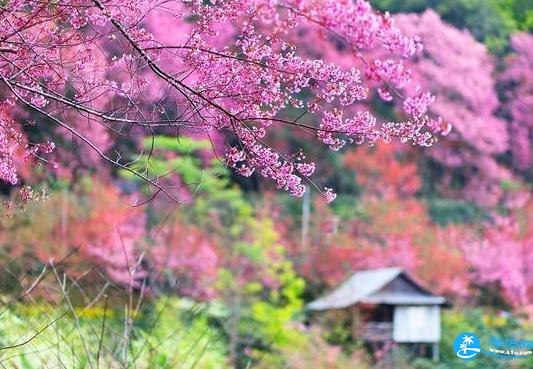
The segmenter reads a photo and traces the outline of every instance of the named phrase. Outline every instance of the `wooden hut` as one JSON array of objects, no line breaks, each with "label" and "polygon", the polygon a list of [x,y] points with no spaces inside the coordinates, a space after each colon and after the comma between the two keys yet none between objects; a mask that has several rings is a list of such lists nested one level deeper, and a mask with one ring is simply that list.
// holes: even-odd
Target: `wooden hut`
[{"label": "wooden hut", "polygon": [[400,268],[385,268],[357,272],[330,293],[307,305],[307,309],[311,311],[343,312],[350,317],[352,334],[354,338],[361,339],[375,346],[394,343],[398,346],[403,346],[420,355],[429,356],[438,359],[438,345],[441,335],[440,322],[441,308],[445,303],[445,298],[434,294],[422,287]]}]

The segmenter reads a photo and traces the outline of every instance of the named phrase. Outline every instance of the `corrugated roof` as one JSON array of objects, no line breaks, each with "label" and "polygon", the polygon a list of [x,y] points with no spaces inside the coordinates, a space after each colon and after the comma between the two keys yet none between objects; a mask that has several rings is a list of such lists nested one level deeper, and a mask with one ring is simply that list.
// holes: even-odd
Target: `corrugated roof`
[{"label": "corrugated roof", "polygon": [[[384,268],[357,272],[329,294],[314,301],[308,304],[307,308],[311,310],[319,310],[342,309],[361,302],[368,303],[381,303],[397,305],[405,305],[409,304],[424,305],[436,305],[445,303],[445,299],[439,296],[435,296],[430,294],[420,293],[415,295],[407,293],[395,293],[385,292],[379,293],[385,286],[404,273],[401,268],[396,267],[392,268]],[[412,279],[407,276],[407,279],[413,283]]]},{"label": "corrugated roof", "polygon": [[378,304],[401,305],[441,305],[446,303],[446,299],[441,296],[436,296],[430,295],[424,296],[422,295],[418,296],[410,294],[396,294],[388,293],[386,294],[379,294],[360,300],[361,303]]}]

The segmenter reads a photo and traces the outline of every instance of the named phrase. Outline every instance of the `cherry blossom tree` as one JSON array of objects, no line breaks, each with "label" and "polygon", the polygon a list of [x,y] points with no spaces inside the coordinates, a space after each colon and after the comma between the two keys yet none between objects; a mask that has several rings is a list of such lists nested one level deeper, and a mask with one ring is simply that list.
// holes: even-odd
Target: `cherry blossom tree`
[{"label": "cherry blossom tree", "polygon": [[446,169],[441,189],[450,196],[454,196],[452,183],[457,177],[464,178],[464,182],[460,187],[464,198],[482,205],[495,205],[503,195],[501,182],[512,178],[511,173],[496,160],[498,155],[505,153],[509,148],[509,137],[506,122],[495,115],[499,105],[495,87],[495,62],[484,45],[476,41],[468,31],[460,31],[442,21],[434,11],[428,10],[420,15],[410,14],[400,14],[395,17],[398,25],[407,35],[419,34],[426,44],[424,52],[409,65],[414,81],[411,85],[430,88],[438,93],[438,97],[431,108],[434,113],[442,116],[443,121],[453,123],[454,128],[448,137],[439,144],[427,151],[430,157]]},{"label": "cherry blossom tree", "polygon": [[507,102],[505,107],[511,118],[510,130],[511,134],[511,151],[514,165],[518,170],[523,171],[531,170],[533,167],[533,118],[531,113],[533,109],[533,38],[531,34],[522,33],[513,36],[510,42],[515,52],[507,59],[507,67],[501,76],[502,83],[506,86],[507,96]]},{"label": "cherry blossom tree", "polygon": [[[409,89],[402,63],[422,50],[420,38],[404,36],[389,15],[376,13],[365,0],[207,1],[119,0],[64,0],[56,1],[10,0],[1,4],[0,13],[0,179],[13,185],[19,183],[18,166],[12,147],[21,147],[30,159],[57,167],[53,152],[58,130],[89,147],[99,158],[148,182],[154,191],[172,196],[158,180],[132,169],[115,143],[128,138],[169,131],[175,135],[200,134],[209,138],[222,134],[227,140],[224,162],[243,176],[255,173],[274,181],[277,188],[286,190],[295,196],[302,196],[305,188],[303,181],[310,181],[330,202],[336,197],[332,190],[318,187],[311,178],[316,166],[300,152],[281,152],[268,141],[269,132],[282,125],[310,133],[310,139],[336,150],[351,142],[360,143],[396,138],[422,146],[430,146],[441,129],[439,118],[428,116],[428,107],[435,97],[424,90]],[[342,65],[305,56],[302,49],[307,41],[292,37],[301,25],[311,25],[343,44],[358,62]],[[404,118],[396,122],[380,121],[366,109],[348,109],[368,97],[372,88],[377,88],[390,99],[400,100]],[[365,56],[368,49],[382,49],[383,60]]]},{"label": "cherry blossom tree", "polygon": [[75,277],[86,275],[88,280],[98,280],[97,276],[100,272],[113,282],[125,286],[139,288],[147,274],[142,246],[146,231],[146,217],[143,209],[124,205],[133,200],[121,195],[116,187],[87,179],[85,183],[81,183],[69,193],[65,192],[57,192],[50,200],[39,202],[32,202],[28,211],[18,212],[0,222],[0,228],[3,256],[7,259],[13,258],[25,270],[38,270],[42,265],[62,263],[62,267],[67,268],[69,276]]},{"label": "cherry blossom tree", "polygon": [[[419,36],[425,45],[424,49],[413,57],[402,61],[388,57],[381,48],[372,48],[367,54],[368,63],[357,59],[346,45],[327,34],[320,28],[309,25],[300,25],[298,35],[294,37],[295,42],[307,38],[317,40],[305,47],[306,55],[337,63],[343,66],[358,65],[364,70],[366,79],[373,88],[373,97],[347,108],[355,115],[365,103],[381,117],[402,116],[406,110],[413,109],[410,101],[397,99],[393,88],[400,88],[410,96],[417,95],[417,101],[433,102],[428,110],[440,119],[432,121],[433,130],[446,137],[428,150],[418,150],[436,170],[431,177],[443,196],[467,200],[485,206],[494,206],[503,200],[505,192],[501,183],[516,180],[511,172],[500,160],[510,149],[510,135],[507,122],[499,115],[500,104],[496,88],[496,60],[489,52],[486,46],[479,42],[467,31],[461,31],[446,23],[432,9],[420,14],[398,14],[393,16],[397,26],[408,36]],[[422,91],[435,91],[435,97]]]},{"label": "cherry blossom tree", "polygon": [[390,144],[391,145],[377,145],[373,147],[362,147],[357,150],[353,150],[345,155],[344,160],[346,167],[354,170],[357,174],[357,182],[363,187],[366,197],[375,197],[387,200],[413,196],[421,189],[422,181],[418,172],[417,164],[413,157],[413,153],[406,150],[400,150],[406,146]]},{"label": "cherry blossom tree", "polygon": [[493,224],[488,224],[481,237],[470,237],[462,243],[465,256],[472,267],[472,279],[479,285],[495,285],[500,288],[504,297],[515,307],[530,308],[533,301],[533,280],[532,276],[533,256],[533,235],[531,229],[531,202],[511,218],[495,217]]},{"label": "cherry blossom tree", "polygon": [[217,279],[220,259],[213,241],[204,233],[198,229],[174,219],[171,223],[161,228],[157,227],[153,232],[155,245],[149,249],[149,255],[156,278],[171,286],[175,283],[175,288],[182,294],[198,299],[212,298],[215,294],[214,285]]},{"label": "cherry blossom tree", "polygon": [[469,271],[470,264],[464,256],[462,245],[466,235],[471,234],[471,229],[460,225],[451,225],[443,227],[433,223],[424,204],[413,198],[406,199],[396,198],[385,188],[381,193],[371,192],[360,206],[360,216],[350,220],[338,221],[331,208],[320,202],[315,202],[309,244],[304,247],[295,242],[289,245],[299,271],[303,275],[315,286],[330,287],[337,285],[354,271],[385,267],[402,267],[431,289],[454,298],[463,298],[471,293],[472,281]]}]

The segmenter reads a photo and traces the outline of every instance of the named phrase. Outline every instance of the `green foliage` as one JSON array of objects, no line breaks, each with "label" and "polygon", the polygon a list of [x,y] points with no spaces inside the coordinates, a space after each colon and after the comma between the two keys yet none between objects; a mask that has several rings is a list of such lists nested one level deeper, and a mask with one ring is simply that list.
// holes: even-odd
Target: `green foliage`
[{"label": "green foliage", "polygon": [[[227,332],[230,343],[240,354],[236,366],[247,366],[251,360],[276,362],[281,365],[278,351],[285,347],[296,347],[302,344],[304,338],[299,331],[290,326],[304,305],[301,297],[304,287],[304,280],[297,276],[292,264],[285,255],[285,249],[271,219],[256,213],[256,209],[245,197],[240,188],[230,182],[229,172],[217,160],[207,163],[199,158],[200,151],[209,147],[208,143],[182,138],[178,141],[169,137],[157,136],[146,140],[143,144],[146,152],[132,164],[132,169],[142,172],[152,179],[172,173],[188,184],[194,199],[190,206],[183,209],[182,216],[196,225],[204,227],[219,241],[223,263],[216,286],[226,314],[221,323]],[[207,320],[202,318],[189,328],[196,332],[208,327]],[[156,336],[162,337],[171,332],[171,327],[163,325],[154,330]],[[150,364],[171,363],[169,359],[161,353]],[[165,345],[150,338],[153,345],[161,346],[166,353]],[[172,317],[164,315],[162,321],[172,321]],[[242,272],[243,268],[250,270],[245,276]]]},{"label": "green foliage", "polygon": [[[248,220],[248,226],[253,238],[246,242],[241,241],[234,243],[232,248],[233,260],[241,260],[249,268],[254,270],[254,276],[244,277],[240,275],[239,270],[243,265],[233,270],[231,260],[228,266],[221,273],[218,286],[225,301],[236,323],[239,336],[245,338],[245,342],[239,345],[240,349],[252,350],[246,353],[242,352],[239,361],[241,366],[250,365],[246,360],[247,355],[251,361],[267,362],[273,365],[281,366],[283,359],[279,355],[280,350],[290,347],[296,349],[304,343],[304,337],[300,331],[293,326],[293,322],[301,312],[303,305],[302,295],[305,285],[304,280],[297,276],[292,264],[286,257],[285,248],[280,242],[279,236],[271,219],[260,217]],[[236,290],[235,286],[243,286]],[[237,299],[239,304],[234,304]]]},{"label": "green foliage", "polygon": [[377,8],[395,13],[402,12],[421,12],[428,8],[432,8],[438,12],[445,21],[461,29],[468,29],[476,39],[485,43],[493,53],[501,54],[507,51],[509,34],[518,29],[531,27],[528,22],[531,22],[532,13],[531,2],[527,6],[528,0],[408,0],[404,1],[390,0],[371,0]]},{"label": "green foliage", "polygon": [[[207,148],[208,143],[203,141],[197,141],[183,137],[178,140],[174,138],[166,136],[157,136],[145,139],[143,146],[146,152],[135,160],[130,166],[131,169],[153,179],[168,177],[178,173],[185,185],[193,188],[196,193],[209,196],[216,195],[218,189],[229,184],[227,180],[223,181],[217,178],[227,173],[225,169],[221,164],[214,163],[209,168],[203,168],[200,158],[195,154],[200,150]],[[145,181],[134,176],[128,171],[122,170],[121,173],[123,177],[132,179],[142,183]]]},{"label": "green foliage", "polygon": [[356,218],[364,218],[365,216],[364,208],[358,196],[339,194],[335,202],[330,205],[334,213],[342,219],[344,220],[348,220]]},{"label": "green foliage", "polygon": [[[200,150],[211,149],[208,141],[195,140],[185,137],[178,139],[166,136],[157,136],[146,139],[142,144],[146,151],[131,164],[131,169],[142,173],[150,178],[157,179],[168,177],[180,182],[182,186],[186,187],[195,199],[193,207],[187,207],[187,214],[195,224],[201,226],[209,222],[208,214],[217,216],[224,225],[229,225],[231,233],[235,234],[239,233],[247,218],[250,218],[253,210],[252,206],[244,199],[242,191],[235,184],[231,183],[228,169],[215,158],[209,163],[203,163],[199,156]],[[121,171],[121,175],[125,178],[136,181],[140,186],[146,186],[145,182],[126,171]]]},{"label": "green foliage", "polygon": [[193,304],[186,300],[175,298],[162,298],[145,307],[145,312],[132,317],[132,325],[129,336],[123,334],[125,318],[122,309],[105,310],[101,307],[73,308],[53,306],[43,302],[36,305],[18,305],[2,311],[0,322],[0,348],[25,343],[19,346],[0,351],[0,360],[4,367],[31,369],[58,368],[81,369],[101,367],[114,368],[167,369],[174,368],[193,369],[222,369],[227,367],[225,345],[222,335],[212,323],[212,318],[220,316],[220,311],[207,305]]},{"label": "green foliage", "polygon": [[502,17],[505,19],[507,24],[512,24],[514,28],[520,31],[533,32],[533,6],[531,0],[492,0],[498,8]]},{"label": "green foliage", "polygon": [[[72,314],[62,315],[62,310],[43,304],[34,309],[29,309],[23,306],[17,306],[13,309],[3,310],[0,321],[0,347],[17,346],[10,349],[0,350],[0,360],[8,367],[29,369],[65,367],[75,369],[90,368],[89,361],[95,361],[100,336],[91,331],[91,323],[93,319],[91,315],[86,316],[80,311],[79,321],[81,326],[76,327]],[[45,329],[43,329],[57,318],[61,318]],[[115,361],[110,357],[102,358],[102,360]]]},{"label": "green foliage", "polygon": [[[496,369],[509,367],[509,361],[487,355],[478,355],[475,360],[465,361],[457,357],[453,349],[453,343],[457,335],[463,332],[471,332],[478,336],[481,342],[482,347],[489,347],[489,340],[491,336],[511,338],[512,337],[522,337],[527,338],[521,330],[517,320],[512,315],[504,316],[496,311],[486,311],[479,309],[465,309],[461,310],[444,311],[442,323],[442,337],[440,347],[441,357],[441,361],[438,366],[425,360],[418,360],[414,363],[416,368],[449,369],[460,367],[465,368],[487,368]],[[526,359],[524,360],[513,360],[513,364],[517,367],[524,368],[531,367],[531,360]]]},{"label": "green foliage", "polygon": [[132,354],[139,354],[147,368],[190,368],[221,369],[227,367],[225,343],[221,334],[210,322],[210,318],[219,317],[225,313],[204,304],[197,304],[189,300],[167,297],[163,297],[158,300],[149,312],[148,326],[152,326],[149,331],[143,331],[138,335],[143,339],[135,340],[132,344]]},{"label": "green foliage", "polygon": [[[307,369],[311,368],[316,369],[365,369],[374,368],[377,366],[372,364],[367,354],[360,348],[349,355],[339,347],[330,345],[323,339],[320,330],[313,329],[306,335],[306,341],[303,346],[297,349],[288,348],[282,351],[287,363],[284,367],[294,369]],[[267,366],[259,365],[260,369],[267,368],[277,369],[281,366]]]},{"label": "green foliage", "polygon": [[438,198],[428,200],[428,208],[430,216],[434,222],[440,225],[467,223],[472,223],[488,219],[488,214],[476,205],[462,201]]},{"label": "green foliage", "polygon": [[474,360],[465,361],[457,357],[453,349],[453,343],[458,334],[465,332],[470,332],[475,334],[480,340],[482,349],[490,346],[489,341],[491,337],[506,338],[527,339],[528,335],[520,326],[516,318],[511,315],[503,315],[497,311],[493,310],[484,310],[477,308],[475,309],[467,309],[447,311],[443,312],[442,331],[442,337],[440,345],[440,361],[437,365],[432,361],[424,359],[416,359],[413,363],[414,369],[453,369],[458,367],[465,368],[483,368],[500,369],[512,367],[517,369],[520,368],[530,368],[533,363],[533,358],[512,360],[512,361],[482,354],[478,355]]},{"label": "green foliage", "polygon": [[430,3],[432,2],[425,0],[409,0],[401,1],[391,0],[371,0],[372,5],[377,9],[383,11],[387,11],[391,13],[408,12],[421,12],[431,6]]},{"label": "green foliage", "polygon": [[169,151],[175,151],[179,153],[184,155],[191,154],[199,150],[206,149],[210,149],[210,145],[208,141],[202,140],[197,140],[187,137],[159,136],[155,136],[144,139],[143,146],[145,150],[157,149],[161,149]]},{"label": "green foliage", "polygon": [[509,192],[518,190],[522,189],[523,185],[519,182],[509,179],[507,180],[503,180],[501,183],[501,187],[504,191]]}]

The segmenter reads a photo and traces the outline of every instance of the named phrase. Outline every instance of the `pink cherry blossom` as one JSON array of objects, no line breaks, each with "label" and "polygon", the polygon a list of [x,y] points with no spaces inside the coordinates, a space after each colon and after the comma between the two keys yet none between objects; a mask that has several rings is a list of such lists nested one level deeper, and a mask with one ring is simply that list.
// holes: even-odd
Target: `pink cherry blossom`
[{"label": "pink cherry blossom", "polygon": [[[322,191],[312,178],[316,165],[310,160],[304,161],[299,153],[285,152],[272,146],[270,133],[281,126],[311,132],[316,144],[323,143],[337,151],[348,144],[397,139],[426,147],[434,142],[432,123],[439,118],[427,116],[428,107],[433,101],[433,94],[421,90],[410,96],[411,73],[402,61],[422,52],[421,38],[404,34],[389,15],[375,12],[365,0],[234,0],[207,3],[202,0],[167,3],[139,0],[125,2],[116,0],[66,0],[52,6],[44,6],[40,1],[12,0],[0,16],[0,84],[6,100],[39,116],[35,127],[49,134],[40,119],[54,124],[62,137],[69,137],[89,147],[94,155],[82,154],[90,163],[101,159],[129,171],[136,171],[124,162],[114,140],[126,136],[136,137],[173,128],[174,132],[210,137],[223,134],[237,151],[227,150],[227,164],[245,177],[255,174],[272,180],[276,187],[296,196],[302,196],[307,181],[331,200],[333,191]],[[318,30],[344,44],[353,54],[350,62],[327,60],[309,55],[306,50],[307,40],[296,35],[304,28]],[[357,111],[356,104],[366,99],[373,88],[378,88],[382,97],[401,101],[405,108],[405,121],[381,122],[367,111]],[[2,159],[2,179],[15,183],[16,170],[4,148]],[[138,172],[134,173],[164,194],[171,195],[157,180]],[[381,50],[384,58],[366,58],[366,54],[377,49]],[[63,162],[72,162],[65,153]],[[296,111],[299,118],[288,118]],[[44,141],[57,141],[47,136]]]},{"label": "pink cherry blossom", "polygon": [[533,167],[533,123],[533,79],[533,35],[523,33],[512,36],[511,43],[515,53],[508,58],[506,70],[502,73],[501,78],[502,83],[513,86],[507,92],[505,108],[510,114],[512,121],[510,126],[511,140],[510,148],[515,166],[520,170],[527,170]]},{"label": "pink cherry blossom", "polygon": [[[424,42],[425,48],[420,57],[405,62],[405,68],[412,70],[412,81],[407,88],[412,96],[404,101],[403,108],[415,114],[423,113],[427,109],[438,117],[429,124],[435,131],[446,137],[428,151],[429,156],[443,167],[446,173],[444,178],[451,178],[453,172],[460,171],[467,180],[459,192],[453,191],[445,180],[441,185],[446,196],[462,197],[485,206],[492,206],[498,203],[504,194],[501,189],[501,182],[512,178],[512,174],[498,162],[497,157],[509,150],[509,134],[505,121],[496,115],[499,105],[495,87],[495,61],[484,45],[476,41],[469,32],[459,30],[441,20],[438,14],[431,10],[419,14],[400,14],[394,17],[398,25],[409,36],[418,35]],[[434,98],[426,92],[416,92],[417,85],[436,94]]]},{"label": "pink cherry blossom", "polygon": [[481,239],[466,240],[463,245],[465,256],[473,266],[474,272],[474,278],[479,284],[488,283],[498,284],[510,302],[517,306],[525,307],[533,303],[533,297],[531,287],[533,283],[532,273],[533,259],[533,240],[530,229],[523,230],[514,219],[497,217],[493,225],[488,225]]}]

